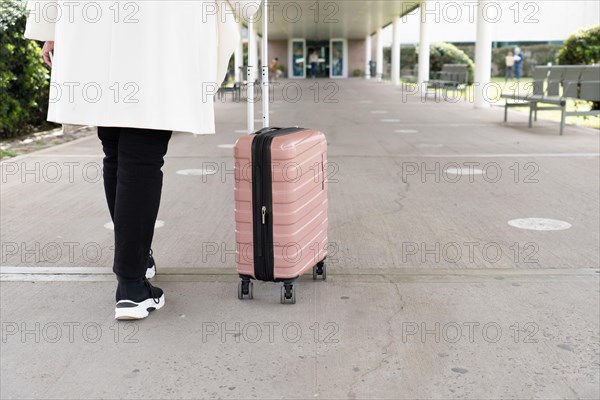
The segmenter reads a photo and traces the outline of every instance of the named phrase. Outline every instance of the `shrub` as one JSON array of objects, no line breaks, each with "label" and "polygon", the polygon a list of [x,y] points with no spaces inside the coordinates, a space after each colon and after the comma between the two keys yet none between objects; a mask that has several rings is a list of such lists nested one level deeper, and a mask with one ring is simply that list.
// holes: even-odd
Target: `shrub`
[{"label": "shrub", "polygon": [[13,137],[28,132],[34,126],[38,126],[45,123],[48,107],[49,86],[48,79],[48,70],[43,63],[40,46],[35,42],[24,38],[23,33],[25,28],[26,18],[23,2],[15,0],[3,0],[2,11],[0,15],[0,137],[4,138]]},{"label": "shrub", "polygon": [[352,74],[353,77],[362,77],[363,75],[363,70],[359,69],[355,69]]},{"label": "shrub", "polygon": [[[414,45],[407,45],[405,46],[401,46],[401,76],[413,74],[417,61],[417,55],[416,50]],[[384,48],[384,59],[387,63],[391,65],[391,48]]]},{"label": "shrub", "polygon": [[473,83],[474,78],[475,66],[472,60],[468,57],[466,53],[450,43],[435,43],[431,45],[430,56],[430,71],[441,71],[444,64],[465,64],[469,66],[469,73],[468,82],[469,84]]},{"label": "shrub", "polygon": [[592,64],[600,63],[600,24],[587,30],[581,30],[569,37],[560,50],[557,60],[558,64],[569,65]]},{"label": "shrub", "polygon": [[[465,64],[469,66],[469,76],[468,80],[471,84],[474,79],[475,66],[473,62],[466,53],[449,43],[433,43],[430,49],[430,70],[432,73],[441,71],[444,64]],[[413,71],[415,66],[418,62],[418,47],[401,47],[401,66],[403,75],[408,74]],[[384,58],[391,62],[391,49],[386,49],[384,53]]]}]

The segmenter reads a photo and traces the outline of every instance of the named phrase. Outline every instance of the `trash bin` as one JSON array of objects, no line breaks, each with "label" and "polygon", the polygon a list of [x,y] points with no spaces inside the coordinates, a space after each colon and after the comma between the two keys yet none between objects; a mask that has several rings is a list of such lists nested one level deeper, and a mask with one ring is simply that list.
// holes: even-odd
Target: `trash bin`
[{"label": "trash bin", "polygon": [[375,61],[371,60],[369,63],[370,71],[370,76],[372,77],[376,77],[377,75],[377,64]]}]

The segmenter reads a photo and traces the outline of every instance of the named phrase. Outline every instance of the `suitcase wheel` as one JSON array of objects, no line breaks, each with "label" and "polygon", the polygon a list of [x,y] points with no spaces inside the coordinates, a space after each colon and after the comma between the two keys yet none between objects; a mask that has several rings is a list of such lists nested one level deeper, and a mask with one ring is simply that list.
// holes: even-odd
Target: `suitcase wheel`
[{"label": "suitcase wheel", "polygon": [[241,280],[241,281],[238,286],[238,299],[243,300],[247,295],[248,299],[253,299],[253,282],[249,280]]},{"label": "suitcase wheel", "polygon": [[285,304],[289,301],[292,305],[296,303],[296,292],[293,287],[292,283],[285,282],[283,286],[281,288],[281,299],[280,297],[281,304]]},{"label": "suitcase wheel", "polygon": [[326,266],[323,261],[322,261],[313,267],[313,280],[317,280],[320,275],[324,281],[327,277],[326,269]]}]

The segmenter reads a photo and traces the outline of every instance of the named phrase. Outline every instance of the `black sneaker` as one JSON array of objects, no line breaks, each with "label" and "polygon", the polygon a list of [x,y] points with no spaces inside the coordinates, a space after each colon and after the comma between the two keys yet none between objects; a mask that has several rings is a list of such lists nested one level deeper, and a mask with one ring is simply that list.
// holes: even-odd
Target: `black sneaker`
[{"label": "black sneaker", "polygon": [[150,253],[147,259],[146,267],[147,267],[145,275],[147,279],[153,279],[156,274],[156,264],[154,259],[152,250],[150,250]]},{"label": "black sneaker", "polygon": [[162,289],[152,286],[146,278],[136,282],[119,282],[116,293],[115,319],[120,320],[125,320],[142,319],[147,317],[151,311],[157,310],[163,307],[165,303],[165,297]]}]

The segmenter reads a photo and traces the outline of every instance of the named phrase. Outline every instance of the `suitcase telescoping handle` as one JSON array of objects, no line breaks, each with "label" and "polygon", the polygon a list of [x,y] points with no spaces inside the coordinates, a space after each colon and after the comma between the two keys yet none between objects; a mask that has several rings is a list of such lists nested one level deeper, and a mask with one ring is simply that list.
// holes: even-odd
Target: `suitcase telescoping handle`
[{"label": "suitcase telescoping handle", "polygon": [[[262,63],[262,74],[261,78],[262,90],[262,127],[266,129],[269,125],[269,76],[268,31],[268,0],[262,0],[262,13],[256,13],[254,17],[249,18],[248,25],[248,54],[257,54],[257,43],[253,39],[255,28],[255,17],[260,14],[262,21],[262,51],[261,55]],[[253,65],[249,62],[247,69],[247,117],[248,133],[251,134],[255,131],[254,109],[255,93],[255,87],[254,72],[258,66]],[[248,57],[248,61],[252,58]]]}]

